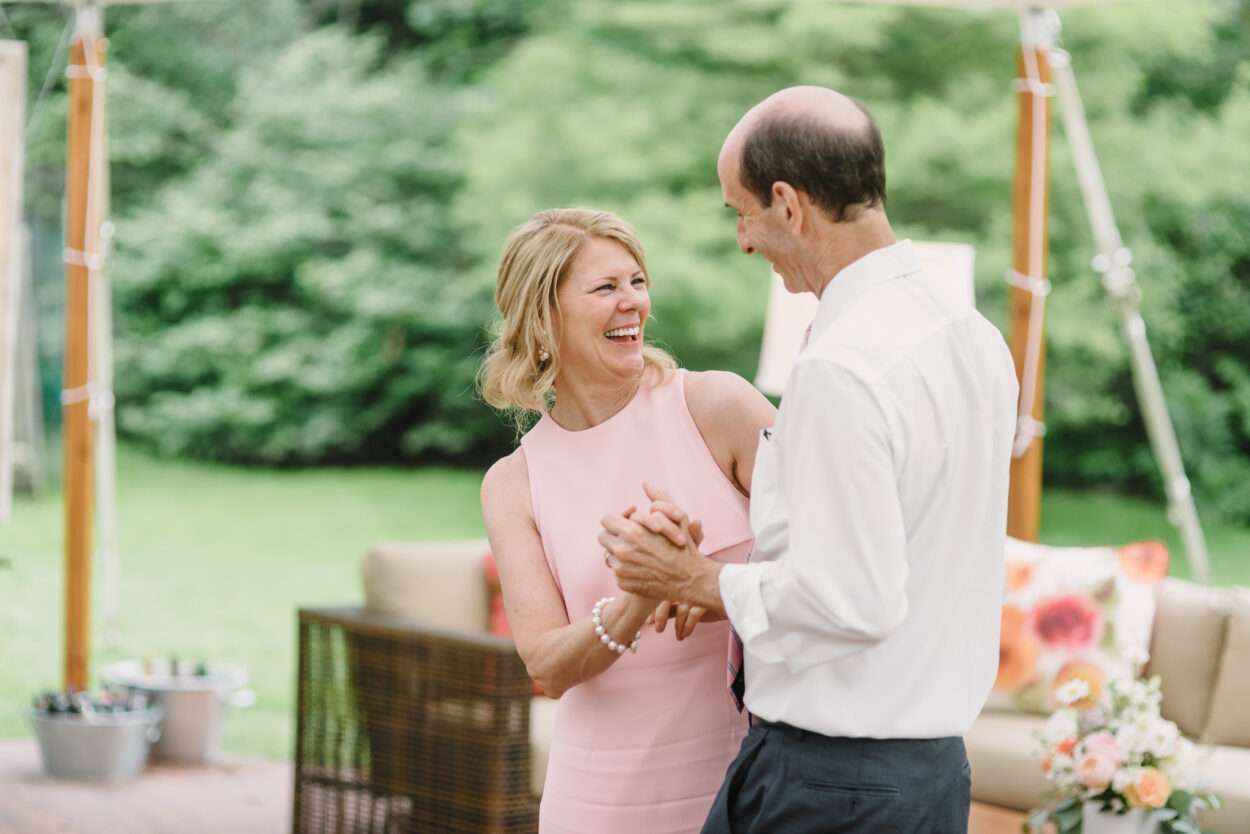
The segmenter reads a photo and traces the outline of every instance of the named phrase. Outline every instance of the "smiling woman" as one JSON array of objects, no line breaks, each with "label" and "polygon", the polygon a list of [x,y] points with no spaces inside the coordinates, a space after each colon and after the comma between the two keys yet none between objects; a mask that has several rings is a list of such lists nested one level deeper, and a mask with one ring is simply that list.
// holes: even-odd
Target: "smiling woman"
[{"label": "smiling woman", "polygon": [[[533,417],[547,412],[562,368],[571,362],[577,370],[587,366],[597,376],[593,363],[600,360],[609,373],[623,371],[628,365],[636,375],[640,364],[658,369],[675,368],[675,361],[661,349],[644,344],[644,328],[650,307],[648,291],[651,282],[642,245],[631,227],[612,213],[580,209],[552,209],[540,212],[514,231],[505,247],[498,273],[496,301],[502,317],[478,378],[483,398],[493,407],[512,411],[518,430],[523,430]],[[629,355],[615,355],[603,350],[605,341],[627,348]]]},{"label": "smiling woman", "polygon": [[[773,419],[773,407],[748,382],[732,374],[678,370],[670,356],[645,344],[650,279],[641,245],[628,225],[609,213],[564,209],[541,212],[513,233],[501,258],[496,295],[503,322],[481,373],[486,401],[524,417],[540,413],[514,452],[494,464],[482,483],[482,509],[503,592],[505,610],[520,656],[542,690],[558,700],[540,813],[540,834],[667,832],[689,834],[699,829],[746,727],[725,686],[729,628],[721,615],[679,606],[674,630],[664,633],[669,607],[660,600],[620,591],[599,540],[601,518],[616,513],[665,530],[672,545],[719,563],[743,561],[752,543],[747,507],[758,435]],[[654,514],[644,481],[672,496],[693,519]],[[655,611],[656,629],[643,627]]]}]

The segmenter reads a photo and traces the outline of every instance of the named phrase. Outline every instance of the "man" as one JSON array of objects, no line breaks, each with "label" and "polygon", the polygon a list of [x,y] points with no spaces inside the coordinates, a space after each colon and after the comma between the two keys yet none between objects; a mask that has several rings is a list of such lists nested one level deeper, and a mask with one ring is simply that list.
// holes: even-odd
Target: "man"
[{"label": "man", "polygon": [[688,519],[654,487],[652,514],[606,517],[602,539],[622,589],[727,615],[741,643],[750,731],[715,800],[704,833],[967,832],[970,773],[961,737],[979,713],[996,675],[1009,462],[1018,390],[1009,353],[998,331],[973,309],[952,305],[927,282],[908,241],[896,242],[885,212],[884,154],[878,129],[861,105],[829,89],[800,87],[779,91],[748,112],[724,141],[717,166],[725,202],[738,213],[738,246],[767,259],[791,292],[813,292],[820,304],[788,383],[775,426],[762,434],[753,476],[751,519],[756,542],[748,565],[723,565],[700,557]]}]

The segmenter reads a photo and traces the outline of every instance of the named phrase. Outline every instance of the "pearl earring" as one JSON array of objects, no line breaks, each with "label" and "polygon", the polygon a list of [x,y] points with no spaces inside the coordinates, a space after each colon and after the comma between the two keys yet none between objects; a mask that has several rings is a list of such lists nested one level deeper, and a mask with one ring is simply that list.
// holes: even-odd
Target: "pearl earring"
[{"label": "pearl earring", "polygon": [[550,360],[550,353],[544,348],[540,348],[539,354],[539,358],[540,362],[544,363]]}]

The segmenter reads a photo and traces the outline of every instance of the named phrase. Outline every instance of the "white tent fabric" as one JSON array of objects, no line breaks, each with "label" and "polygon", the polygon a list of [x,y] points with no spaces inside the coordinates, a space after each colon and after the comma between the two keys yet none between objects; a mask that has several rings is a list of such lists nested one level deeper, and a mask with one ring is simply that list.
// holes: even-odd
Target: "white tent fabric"
[{"label": "white tent fabric", "polygon": [[[792,366],[800,350],[804,333],[816,310],[818,300],[810,293],[791,294],[784,288],[781,278],[773,273],[759,365],[755,381],[756,386],[767,395],[780,396],[783,392]],[[912,242],[926,277],[937,291],[957,303],[975,307],[973,276],[975,248],[964,244],[926,242]]]},{"label": "white tent fabric", "polygon": [[16,375],[18,311],[21,297],[23,255],[21,230],[22,176],[24,168],[24,130],[27,53],[24,42],[4,41],[0,43],[0,523],[6,522],[10,512],[13,467],[14,389]]}]

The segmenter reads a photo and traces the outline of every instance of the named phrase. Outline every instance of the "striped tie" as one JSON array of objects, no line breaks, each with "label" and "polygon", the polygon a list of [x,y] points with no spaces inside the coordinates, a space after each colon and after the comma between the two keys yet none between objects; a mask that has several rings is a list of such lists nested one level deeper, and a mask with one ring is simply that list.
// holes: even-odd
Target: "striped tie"
[{"label": "striped tie", "polygon": [[727,683],[730,693],[739,712],[744,709],[744,663],[743,644],[736,631],[731,627],[727,666]]}]

